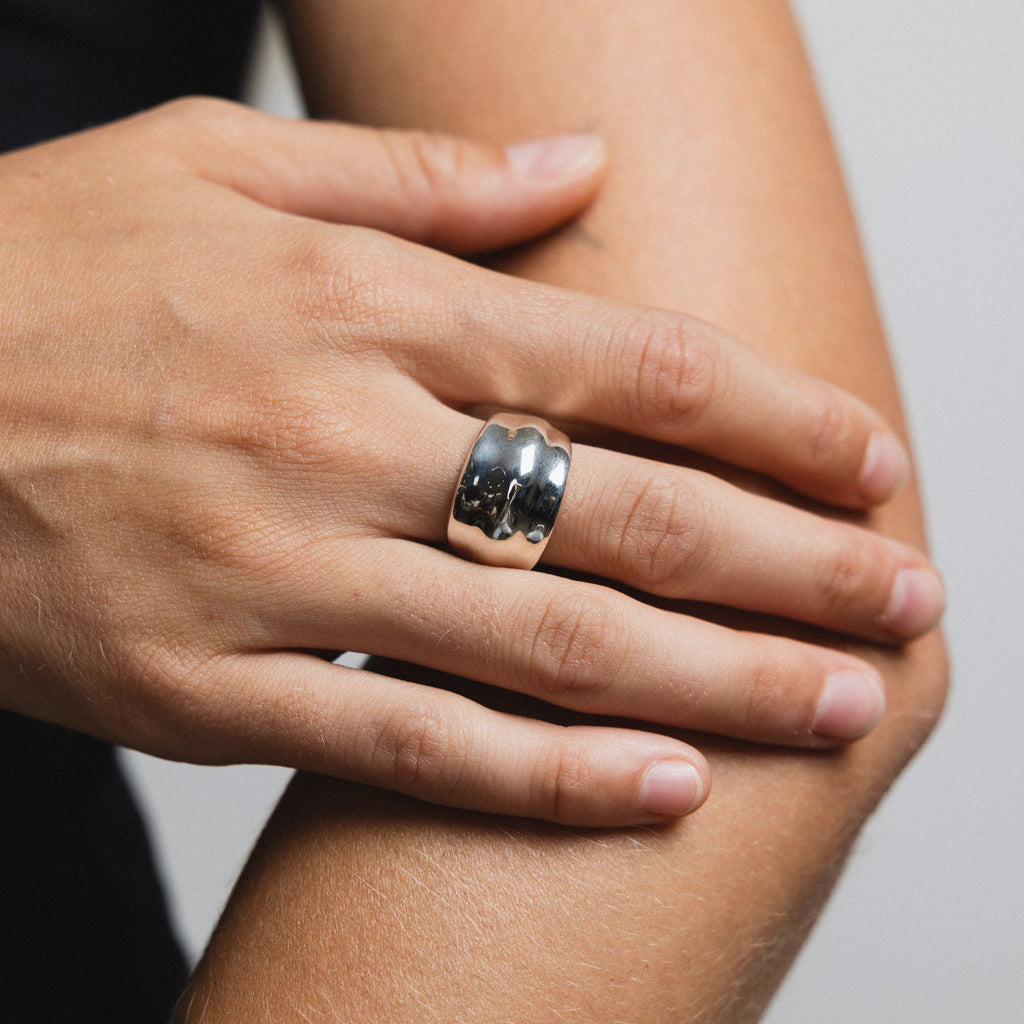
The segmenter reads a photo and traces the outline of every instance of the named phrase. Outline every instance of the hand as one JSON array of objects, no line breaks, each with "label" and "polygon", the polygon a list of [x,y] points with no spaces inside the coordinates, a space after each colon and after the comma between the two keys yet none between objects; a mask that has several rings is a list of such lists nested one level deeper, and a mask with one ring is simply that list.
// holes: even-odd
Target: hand
[{"label": "hand", "polygon": [[[216,101],[192,101],[0,159],[5,299],[0,314],[0,468],[2,704],[165,757],[205,762],[268,761],[369,782],[454,805],[596,825],[658,820],[696,807],[708,790],[708,767],[696,750],[669,737],[627,729],[557,726],[495,714],[451,693],[326,664],[309,649],[353,649],[406,660],[539,696],[569,708],[803,746],[860,736],[883,711],[876,672],[852,656],[786,639],[742,633],[650,607],[613,589],[539,573],[479,567],[438,548],[458,471],[480,424],[467,410],[486,403],[613,427],[760,469],[816,498],[855,507],[887,497],[903,473],[899,448],[877,416],[849,395],[756,356],[706,324],[545,288],[470,266],[422,244],[468,253],[508,245],[551,229],[580,211],[599,183],[601,153],[578,139],[508,152],[443,138],[280,121]],[[929,628],[941,609],[938,581],[917,551],[737,490],[708,475],[579,445],[548,563],[608,576],[659,595],[729,603],[878,639],[896,641]]]}]

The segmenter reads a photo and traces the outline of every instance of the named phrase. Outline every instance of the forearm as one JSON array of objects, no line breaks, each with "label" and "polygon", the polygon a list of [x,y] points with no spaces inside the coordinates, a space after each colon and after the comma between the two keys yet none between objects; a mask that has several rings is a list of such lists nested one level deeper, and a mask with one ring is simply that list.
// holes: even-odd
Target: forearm
[{"label": "forearm", "polygon": [[[870,737],[833,756],[708,743],[716,787],[707,806],[691,819],[662,830],[595,834],[455,813],[318,780],[299,780],[264,839],[200,974],[194,1006],[207,1005],[210,1020],[308,1018],[454,1020],[744,1020],[756,1017],[818,908],[855,831],[928,731],[941,705],[944,674],[941,644],[935,635],[902,649],[856,649],[879,665],[888,681],[888,717]],[[504,259],[502,268],[555,283],[686,311],[725,327],[746,341],[858,392],[899,424],[896,390],[842,184],[797,38],[782,5],[772,2],[490,4],[314,2],[297,11],[296,32],[316,112],[376,123],[456,130],[504,141],[553,131],[596,130],[608,140],[614,162],[605,189],[579,226]],[[920,544],[923,531],[913,487],[866,521],[879,530]]]}]

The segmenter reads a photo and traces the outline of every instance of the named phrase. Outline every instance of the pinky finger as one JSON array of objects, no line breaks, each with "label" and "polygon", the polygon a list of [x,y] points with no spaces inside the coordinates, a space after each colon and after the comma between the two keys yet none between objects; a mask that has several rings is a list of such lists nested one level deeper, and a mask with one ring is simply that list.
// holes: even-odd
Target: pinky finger
[{"label": "pinky finger", "polygon": [[234,719],[236,759],[280,764],[390,789],[430,802],[471,810],[541,819],[567,825],[605,827],[656,823],[684,815],[701,806],[711,786],[708,764],[696,749],[668,736],[631,729],[584,725],[566,727],[492,710],[447,690],[335,665],[298,653],[261,653],[227,662],[230,678],[219,680],[221,694],[245,692],[246,722]]}]

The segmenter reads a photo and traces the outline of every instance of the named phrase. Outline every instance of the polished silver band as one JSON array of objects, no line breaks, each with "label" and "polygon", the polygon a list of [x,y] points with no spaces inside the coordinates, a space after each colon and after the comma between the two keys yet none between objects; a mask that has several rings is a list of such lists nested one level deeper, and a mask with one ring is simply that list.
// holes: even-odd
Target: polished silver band
[{"label": "polished silver band", "polygon": [[463,557],[490,565],[530,569],[536,565],[546,545],[557,516],[565,488],[571,456],[571,444],[567,436],[539,418],[501,412],[491,417],[482,429],[468,457],[453,499],[448,526],[448,544]]}]

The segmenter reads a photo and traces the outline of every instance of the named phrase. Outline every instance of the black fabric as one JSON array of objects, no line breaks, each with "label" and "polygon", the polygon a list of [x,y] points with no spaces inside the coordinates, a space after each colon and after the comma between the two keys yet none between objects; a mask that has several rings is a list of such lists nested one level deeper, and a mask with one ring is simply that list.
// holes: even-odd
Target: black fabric
[{"label": "black fabric", "polygon": [[238,95],[258,12],[256,0],[0,0],[0,151],[103,123],[181,95],[202,94],[230,97]]},{"label": "black fabric", "polygon": [[64,1022],[165,1023],[186,979],[185,963],[167,921],[163,895],[157,882],[144,829],[109,744],[4,711],[0,716],[0,786],[3,830],[0,839],[2,922],[0,929],[0,1020],[7,1024],[60,1024]]},{"label": "black fabric", "polygon": [[[14,714],[0,712],[0,1024],[159,1024],[166,1021],[185,981],[185,963],[170,927],[144,828],[110,745]],[[257,0],[0,0],[0,152],[109,121],[184,94],[238,96],[258,13]]]}]

